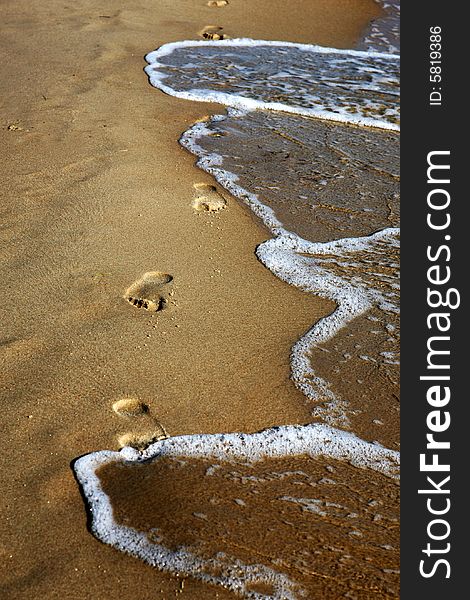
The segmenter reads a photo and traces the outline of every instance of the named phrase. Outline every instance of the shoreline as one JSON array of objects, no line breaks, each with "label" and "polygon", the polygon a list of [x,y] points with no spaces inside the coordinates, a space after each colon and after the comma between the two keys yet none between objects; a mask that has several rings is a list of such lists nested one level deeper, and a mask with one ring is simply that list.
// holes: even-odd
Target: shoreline
[{"label": "shoreline", "polygon": [[[56,1],[34,9],[25,2],[5,5],[8,57],[5,81],[23,97],[6,96],[6,118],[2,132],[7,150],[8,202],[4,281],[6,334],[2,344],[3,410],[7,432],[4,439],[10,450],[1,471],[11,476],[3,499],[9,527],[2,552],[8,597],[85,597],[133,597],[137,584],[142,598],[153,597],[160,587],[166,597],[180,588],[179,578],[155,571],[97,542],[86,529],[86,510],[68,463],[76,457],[99,448],[114,447],[127,426],[112,413],[111,404],[121,396],[136,395],[146,401],[171,435],[236,430],[254,431],[270,425],[311,420],[301,395],[289,381],[289,349],[311,323],[331,310],[331,303],[306,295],[275,278],[255,259],[254,248],[269,236],[246,209],[228,197],[228,207],[210,219],[192,212],[193,183],[214,181],[194,166],[194,158],[179,147],[177,140],[192,122],[223,108],[177,100],[151,89],[143,72],[143,53],[164,42],[194,36],[201,21],[217,18],[230,30],[241,26],[243,11],[214,14],[202,6],[186,17],[183,7],[150,16],[145,2],[104,14],[88,0],[64,7]],[[176,300],[180,306],[155,318],[128,305],[122,297],[127,287],[151,269],[173,274]],[[281,24],[286,38],[298,27],[294,17],[287,25],[266,14],[267,2],[259,2],[253,10],[265,10],[266,21],[251,19],[243,36],[277,38]],[[291,40],[318,42],[310,28]],[[248,371],[237,353],[241,347],[246,358],[256,357]],[[321,41],[331,46],[334,33],[325,28]],[[187,593],[201,593],[198,582],[189,583]],[[343,28],[337,45],[351,43]],[[264,339],[252,340],[254,326]],[[358,9],[356,23],[368,21]],[[216,597],[233,597],[218,589]],[[219,397],[226,399],[227,410],[220,406]]]}]

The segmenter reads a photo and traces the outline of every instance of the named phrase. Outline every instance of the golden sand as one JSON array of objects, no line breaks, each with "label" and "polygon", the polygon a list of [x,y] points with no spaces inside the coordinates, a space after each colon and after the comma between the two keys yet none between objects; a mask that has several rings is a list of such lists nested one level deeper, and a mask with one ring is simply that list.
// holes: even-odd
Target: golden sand
[{"label": "golden sand", "polygon": [[[302,395],[289,383],[289,350],[294,341],[333,306],[280,282],[255,259],[254,247],[269,236],[246,209],[230,198],[224,211],[193,213],[194,183],[213,184],[176,141],[194,121],[217,111],[217,107],[170,98],[150,87],[143,72],[143,54],[168,41],[199,38],[197,32],[213,21],[229,35],[316,43],[349,48],[378,9],[372,0],[233,1],[216,10],[203,2],[165,0],[97,3],[91,0],[36,2],[9,0],[1,3],[2,167],[1,333],[0,346],[2,453],[1,596],[6,598],[133,599],[171,598],[182,592],[188,598],[229,598],[229,594],[189,580],[182,589],[179,578],[160,573],[98,542],[88,531],[84,504],[70,466],[75,457],[103,448],[118,448],[123,435],[152,435],[153,425],[127,424],[110,408],[117,398],[139,397],[170,434],[240,430],[252,431],[274,424],[309,421]],[[174,304],[162,311],[139,310],[125,298],[126,291],[154,271],[171,275]]]}]

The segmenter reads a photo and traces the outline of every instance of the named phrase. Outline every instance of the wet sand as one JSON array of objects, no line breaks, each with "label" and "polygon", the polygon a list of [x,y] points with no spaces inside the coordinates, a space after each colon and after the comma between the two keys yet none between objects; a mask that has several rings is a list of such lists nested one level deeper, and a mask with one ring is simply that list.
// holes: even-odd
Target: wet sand
[{"label": "wet sand", "polygon": [[[383,475],[363,469],[352,469],[341,460],[300,457],[264,460],[254,466],[242,461],[222,463],[215,459],[162,458],[150,464],[110,463],[99,471],[106,494],[112,498],[115,521],[145,534],[151,543],[159,543],[172,550],[184,547],[205,560],[205,573],[216,575],[224,561],[211,564],[210,560],[219,553],[224,553],[227,562],[266,566],[288,578],[300,598],[385,598],[398,597],[399,522],[395,507],[398,501],[398,485]],[[247,591],[258,591],[272,596],[276,592],[275,584],[259,581],[248,584]]]},{"label": "wet sand", "polygon": [[[303,397],[289,381],[289,348],[316,319],[332,310],[332,304],[305,294],[281,282],[257,261],[253,249],[269,236],[246,209],[224,194],[228,206],[216,213],[193,211],[194,184],[214,182],[194,166],[194,160],[176,141],[195,120],[217,111],[214,105],[194,104],[165,96],[150,87],[143,71],[143,54],[168,41],[197,38],[197,32],[215,20],[229,35],[316,43],[341,47],[351,46],[378,9],[372,2],[235,2],[220,9],[209,9],[204,2],[108,3],[102,7],[88,0],[65,4],[54,0],[45,4],[3,2],[2,123],[2,271],[1,402],[4,448],[2,455],[2,595],[9,598],[136,598],[169,598],[180,592],[181,584],[177,577],[162,574],[96,541],[87,530],[84,505],[69,465],[75,457],[102,448],[119,448],[119,437],[128,433],[152,437],[156,425],[147,419],[136,425],[113,412],[112,403],[129,395],[141,399],[170,434],[239,430],[252,431],[275,424],[309,422],[310,415]],[[126,291],[148,271],[172,275],[172,294],[164,311],[151,313],[126,301]],[[206,589],[189,580],[182,591],[189,597],[232,597],[221,589]]]},{"label": "wet sand", "polygon": [[[213,171],[220,182],[228,181],[229,189],[240,197],[255,193],[263,205],[274,210],[274,216],[265,217],[270,224],[278,219],[286,229],[313,243],[310,249],[299,250],[297,267],[302,273],[313,276],[322,268],[322,278],[335,277],[342,281],[334,287],[344,291],[350,284],[354,290],[369,295],[369,307],[364,314],[353,318],[350,305],[342,317],[348,322],[328,340],[311,342],[308,354],[311,374],[303,378],[297,374],[292,379],[311,388],[303,388],[311,402],[312,414],[326,420],[329,424],[350,429],[365,440],[377,441],[389,448],[399,449],[399,246],[397,240],[366,247],[361,251],[341,251],[337,246],[324,253],[316,243],[368,236],[385,228],[399,229],[399,133],[372,128],[332,124],[322,120],[279,112],[256,111],[246,114],[232,114],[204,125],[204,133],[198,132],[194,140],[186,133],[184,144],[204,160],[209,160],[204,168],[211,173],[210,157],[215,157]],[[261,247],[256,252],[263,262],[284,280],[293,281],[288,269],[284,269]],[[236,188],[232,188],[228,174],[237,173]],[[311,375],[321,378],[327,385],[316,384]]]}]

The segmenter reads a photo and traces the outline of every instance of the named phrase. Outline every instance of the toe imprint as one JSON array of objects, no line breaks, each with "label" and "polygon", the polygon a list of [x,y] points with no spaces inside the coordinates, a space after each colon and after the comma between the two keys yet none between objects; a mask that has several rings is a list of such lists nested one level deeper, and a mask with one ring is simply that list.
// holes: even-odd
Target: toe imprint
[{"label": "toe imprint", "polygon": [[215,186],[203,183],[198,183],[193,185],[196,191],[196,196],[192,204],[193,208],[198,212],[216,212],[224,208],[227,203],[226,201],[217,190]]},{"label": "toe imprint", "polygon": [[229,37],[223,33],[223,27],[211,25],[208,25],[198,32],[200,36],[206,39],[213,40],[221,40],[226,39]]},{"label": "toe imprint", "polygon": [[163,426],[160,423],[156,422],[154,428],[144,433],[127,433],[118,437],[118,444],[122,447],[130,446],[142,451],[151,444],[168,438],[169,436]]},{"label": "toe imprint", "polygon": [[127,290],[124,296],[129,303],[138,308],[143,308],[149,311],[154,312],[160,311],[164,309],[168,303],[168,296],[170,295],[173,278],[171,275],[156,271],[145,273],[142,278],[130,286]]}]

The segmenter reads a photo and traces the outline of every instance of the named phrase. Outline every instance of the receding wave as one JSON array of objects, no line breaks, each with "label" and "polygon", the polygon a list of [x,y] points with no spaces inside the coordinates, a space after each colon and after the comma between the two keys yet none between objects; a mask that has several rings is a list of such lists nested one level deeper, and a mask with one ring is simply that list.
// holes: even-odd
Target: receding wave
[{"label": "receding wave", "polygon": [[244,39],[236,40],[223,40],[217,43],[188,41],[168,44],[145,56],[149,66],[145,68],[152,84],[169,94],[186,99],[217,102],[238,108],[279,110],[341,122],[375,126],[396,130],[399,122],[399,109],[397,99],[399,92],[399,61],[397,55],[326,48],[318,46]]},{"label": "receding wave", "polygon": [[218,115],[203,123],[198,123],[183,135],[180,141],[188,150],[199,157],[198,165],[215,176],[224,187],[230,187],[237,197],[252,201],[251,205],[274,234],[290,231],[313,242],[368,235],[384,227],[399,227],[399,137],[396,133],[372,128],[348,126],[281,112],[263,111],[244,111],[229,109],[227,115]]},{"label": "receding wave", "polygon": [[[379,445],[366,443],[352,434],[321,425],[285,426],[251,434],[222,434],[173,437],[151,446],[142,453],[127,447],[120,452],[99,452],[79,458],[74,467],[92,512],[92,531],[99,539],[166,571],[220,585],[247,598],[286,600],[318,593],[323,587],[312,576],[312,571],[324,568],[326,578],[329,562],[340,559],[344,535],[358,545],[368,536],[369,552],[383,556],[384,564],[396,565],[397,537],[384,536],[384,531],[396,526],[396,519],[384,503],[363,499],[379,485],[395,497],[398,489],[393,481],[398,471],[398,454]],[[304,540],[313,539],[320,515],[328,519],[324,535],[329,541],[316,547],[307,546],[299,562],[287,542],[294,526]],[[343,575],[344,591],[362,587],[361,577],[357,578],[357,564],[347,561],[339,567],[338,575]],[[371,582],[387,593],[387,585],[394,587],[397,582],[384,580],[384,570],[363,560],[363,568],[370,572]],[[344,477],[343,468],[348,463],[359,468],[346,489],[340,482]],[[317,563],[321,553],[328,557],[321,568]],[[297,457],[309,456],[308,465]],[[376,474],[371,475],[364,467],[373,468]]]},{"label": "receding wave", "polygon": [[[276,236],[258,247],[257,256],[270,270],[282,279],[305,290],[328,297],[337,303],[337,310],[316,324],[291,350],[292,380],[312,402],[312,415],[321,417],[332,426],[349,427],[354,420],[353,430],[364,435],[367,428],[372,429],[376,439],[384,435],[384,443],[398,442],[398,403],[395,397],[398,379],[399,285],[399,191],[398,138],[396,133],[336,125],[295,115],[275,114],[263,111],[245,112],[230,110],[228,116],[216,116],[206,123],[199,123],[183,135],[181,143],[199,157],[198,164],[234,195],[247,203]],[[360,348],[351,348],[349,336],[339,335],[345,325],[362,316]],[[371,365],[380,373],[381,389],[365,398],[361,389]],[[375,423],[378,399],[394,423],[386,429]],[[354,363],[357,375],[353,381],[346,379]],[[327,349],[324,345],[333,339],[335,348]],[[359,408],[362,415],[361,420],[353,419]],[[360,408],[352,400],[361,398]],[[371,415],[364,424],[364,414]]]}]

